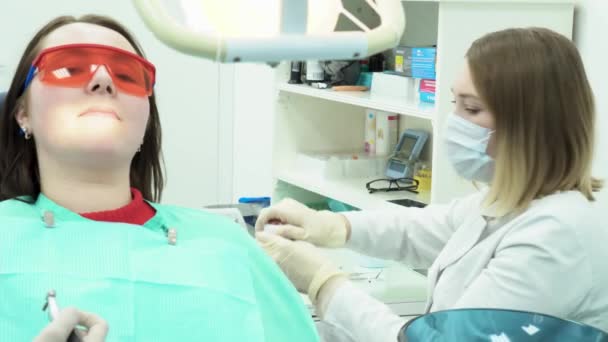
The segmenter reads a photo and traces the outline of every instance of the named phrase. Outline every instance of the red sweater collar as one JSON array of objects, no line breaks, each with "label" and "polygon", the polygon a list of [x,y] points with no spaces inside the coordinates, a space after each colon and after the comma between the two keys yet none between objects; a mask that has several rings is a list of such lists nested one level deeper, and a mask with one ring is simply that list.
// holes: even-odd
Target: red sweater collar
[{"label": "red sweater collar", "polygon": [[80,215],[86,218],[97,221],[114,222],[127,223],[131,224],[142,225],[155,215],[155,209],[143,199],[141,192],[135,188],[131,188],[132,201],[128,204],[118,209],[105,211],[82,213]]}]

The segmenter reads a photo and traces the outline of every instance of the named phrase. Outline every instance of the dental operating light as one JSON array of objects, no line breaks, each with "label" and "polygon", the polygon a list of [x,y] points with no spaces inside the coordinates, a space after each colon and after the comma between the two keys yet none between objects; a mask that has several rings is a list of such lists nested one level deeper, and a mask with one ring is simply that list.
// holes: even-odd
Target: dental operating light
[{"label": "dental operating light", "polygon": [[[294,60],[327,60],[360,59],[395,47],[399,42],[405,27],[405,18],[401,0],[133,0],[135,7],[148,28],[165,44],[183,53],[220,62],[276,62]],[[351,27],[348,31],[339,27]]]}]

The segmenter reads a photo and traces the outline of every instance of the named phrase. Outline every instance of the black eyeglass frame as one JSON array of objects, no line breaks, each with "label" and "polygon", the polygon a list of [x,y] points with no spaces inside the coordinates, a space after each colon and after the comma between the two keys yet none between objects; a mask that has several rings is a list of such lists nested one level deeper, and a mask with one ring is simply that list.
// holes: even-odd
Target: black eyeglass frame
[{"label": "black eyeglass frame", "polygon": [[[366,184],[366,188],[370,194],[378,192],[408,191],[416,194],[420,193],[418,191],[419,181],[415,179],[406,177],[407,178],[388,179],[388,178],[372,180]],[[388,188],[373,188],[372,184],[379,181],[389,182]],[[410,183],[406,186],[402,186],[398,183],[404,183],[406,182]],[[392,186],[395,185],[395,187]]]}]

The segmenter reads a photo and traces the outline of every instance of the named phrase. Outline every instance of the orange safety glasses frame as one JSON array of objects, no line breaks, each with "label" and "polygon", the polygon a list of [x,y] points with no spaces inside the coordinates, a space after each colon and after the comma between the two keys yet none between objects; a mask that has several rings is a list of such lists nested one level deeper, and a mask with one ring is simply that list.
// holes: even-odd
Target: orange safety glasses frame
[{"label": "orange safety glasses frame", "polygon": [[136,54],[111,46],[95,44],[68,44],[45,49],[39,54],[33,62],[24,84],[23,92],[37,75],[42,82],[49,85],[63,87],[81,87],[87,84],[101,66],[105,67],[117,88],[128,94],[141,97],[152,95],[155,81],[155,68],[153,64]]}]

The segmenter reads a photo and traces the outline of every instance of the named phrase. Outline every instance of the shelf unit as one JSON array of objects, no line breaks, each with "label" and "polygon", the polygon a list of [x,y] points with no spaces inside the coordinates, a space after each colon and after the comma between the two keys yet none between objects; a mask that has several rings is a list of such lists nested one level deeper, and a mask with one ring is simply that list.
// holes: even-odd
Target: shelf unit
[{"label": "shelf unit", "polygon": [[277,86],[280,91],[308,96],[315,98],[342,103],[367,108],[375,109],[384,111],[423,119],[432,120],[435,114],[435,108],[434,104],[424,103],[417,104],[413,101],[405,101],[399,98],[385,97],[373,94],[369,91],[334,91],[331,89],[318,89],[305,85],[282,83]]},{"label": "shelf unit", "polygon": [[409,192],[396,192],[368,194],[364,186],[368,182],[375,178],[348,178],[336,180],[330,180],[320,177],[314,177],[301,172],[287,172],[277,176],[278,180],[282,181],[287,183],[323,196],[329,198],[345,203],[357,208],[376,209],[399,208],[399,205],[388,202],[392,200],[407,199],[426,204],[430,203],[428,193],[420,194],[416,194]]},{"label": "shelf unit", "polygon": [[[458,177],[445,157],[446,152],[442,143],[443,135],[442,129],[446,116],[452,109],[451,85],[465,62],[464,57],[468,48],[474,40],[487,33],[511,27],[541,26],[552,29],[568,37],[572,35],[574,3],[561,0],[492,0],[488,1],[470,0],[431,0],[419,1],[402,0],[406,17],[406,28],[400,44],[408,46],[437,45],[437,89],[435,105],[417,105],[415,101],[374,95],[369,92],[346,92],[312,88],[306,85],[294,85],[286,83],[289,77],[289,65],[285,63],[278,67],[276,77],[277,98],[274,125],[273,175],[277,184],[284,183],[321,196],[334,199],[360,209],[391,209],[399,206],[387,201],[397,199],[409,199],[423,203],[442,203],[475,191],[474,185]],[[432,165],[432,183],[430,193],[415,196],[408,192],[384,194],[368,194],[364,184],[372,178],[330,180],[296,168],[296,154],[304,152],[352,152],[363,149],[364,133],[364,117],[366,108],[400,114],[400,132],[409,128],[424,130],[432,134],[421,157]],[[275,192],[273,200],[278,200],[284,197],[295,197],[288,193]]]}]

